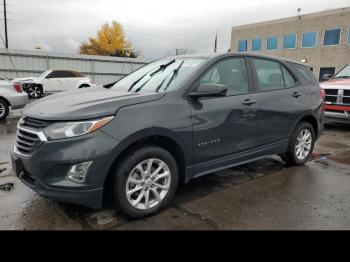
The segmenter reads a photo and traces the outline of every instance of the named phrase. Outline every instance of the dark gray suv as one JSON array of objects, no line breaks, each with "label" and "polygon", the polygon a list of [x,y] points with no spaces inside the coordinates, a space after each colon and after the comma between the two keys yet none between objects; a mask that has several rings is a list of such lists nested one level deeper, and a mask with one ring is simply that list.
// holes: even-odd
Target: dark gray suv
[{"label": "dark gray suv", "polygon": [[103,88],[85,89],[50,96],[27,106],[24,111],[24,117],[19,121],[16,142],[12,156],[13,167],[18,177],[28,186],[44,197],[55,200],[83,205],[93,208],[101,208],[105,205],[112,204],[132,218],[140,218],[154,214],[170,204],[176,192],[179,183],[186,183],[194,178],[273,155],[279,155],[290,165],[302,165],[310,159],[315,142],[323,126],[324,103],[319,86],[308,67],[291,61],[249,54],[224,54],[215,56],[181,56],[162,59],[145,66],[119,81],[109,89]]}]

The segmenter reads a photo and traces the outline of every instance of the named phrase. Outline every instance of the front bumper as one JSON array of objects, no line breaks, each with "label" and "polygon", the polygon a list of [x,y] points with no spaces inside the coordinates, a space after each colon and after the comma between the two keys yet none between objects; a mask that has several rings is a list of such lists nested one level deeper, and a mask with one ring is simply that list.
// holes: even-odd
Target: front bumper
[{"label": "front bumper", "polygon": [[350,112],[346,111],[342,112],[330,112],[326,111],[325,114],[325,122],[328,123],[338,123],[349,124],[350,122]]},{"label": "front bumper", "polygon": [[[39,146],[31,156],[26,156],[22,155],[16,150],[11,154],[13,170],[19,179],[26,185],[42,196],[46,198],[58,201],[81,205],[96,209],[101,208],[103,203],[103,190],[105,181],[114,160],[114,156],[113,151],[119,143],[115,140],[101,131],[98,131],[89,135],[76,138],[44,142]],[[89,161],[93,162],[88,172],[86,180],[83,184],[78,184],[71,181],[66,178],[67,173],[72,166],[76,164]]]}]

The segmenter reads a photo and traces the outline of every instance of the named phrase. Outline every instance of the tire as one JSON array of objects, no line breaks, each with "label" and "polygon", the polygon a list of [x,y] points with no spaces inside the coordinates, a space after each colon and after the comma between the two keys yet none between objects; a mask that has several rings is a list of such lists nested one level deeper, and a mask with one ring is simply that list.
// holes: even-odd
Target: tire
[{"label": "tire", "polygon": [[33,85],[29,87],[28,86],[27,92],[29,97],[32,98],[38,99],[38,98],[42,97],[43,92],[43,88],[39,85]]},{"label": "tire", "polygon": [[[172,201],[175,195],[178,185],[179,177],[177,164],[174,158],[168,151],[156,146],[144,146],[133,151],[123,158],[120,164],[116,169],[114,173],[113,186],[112,192],[116,209],[121,211],[130,218],[135,219],[141,219],[156,214],[168,206]],[[169,172],[170,174],[166,177],[152,181],[151,177],[160,167],[163,162],[164,166],[158,173],[158,177],[166,176]],[[140,170],[146,171],[150,165],[152,167],[151,172],[141,174]],[[136,191],[129,195],[126,193],[133,190]],[[149,201],[146,206],[146,200],[147,194]],[[164,189],[159,188],[158,185],[164,186]],[[137,182],[137,184],[130,182],[132,180]],[[154,161],[149,165],[150,159]],[[157,200],[155,192],[159,195]],[[166,187],[169,190],[166,192]],[[138,190],[136,188],[143,188]]]},{"label": "tire", "polygon": [[0,98],[0,120],[5,120],[9,113],[9,107],[8,103],[4,99]]},{"label": "tire", "polygon": [[89,88],[91,86],[84,84],[80,86],[79,89],[85,88]]},{"label": "tire", "polygon": [[[306,122],[300,122],[295,129],[291,137],[288,150],[282,158],[288,165],[295,166],[302,165],[309,161],[312,155],[315,143],[315,133],[314,129],[312,125]],[[297,146],[299,141],[303,141],[304,138],[306,143],[302,142],[300,146],[300,151],[298,151]],[[310,137],[310,139],[305,139],[306,137]]]}]

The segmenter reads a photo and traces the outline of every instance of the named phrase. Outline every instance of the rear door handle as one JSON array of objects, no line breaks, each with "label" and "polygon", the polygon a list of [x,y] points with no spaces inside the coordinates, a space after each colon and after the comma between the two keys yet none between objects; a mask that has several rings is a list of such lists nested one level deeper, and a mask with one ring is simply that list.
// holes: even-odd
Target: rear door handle
[{"label": "rear door handle", "polygon": [[298,92],[294,92],[293,95],[293,97],[298,98],[302,96],[303,95]]},{"label": "rear door handle", "polygon": [[257,103],[257,100],[254,100],[248,99],[244,101],[243,104],[243,105],[247,105],[248,106],[253,105]]}]

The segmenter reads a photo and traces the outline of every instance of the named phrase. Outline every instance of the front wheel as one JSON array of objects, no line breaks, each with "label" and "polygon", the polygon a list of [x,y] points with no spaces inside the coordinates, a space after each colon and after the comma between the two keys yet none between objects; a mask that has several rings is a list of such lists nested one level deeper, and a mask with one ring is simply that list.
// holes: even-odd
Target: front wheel
[{"label": "front wheel", "polygon": [[301,122],[296,128],[290,140],[289,146],[288,150],[286,154],[283,158],[289,165],[302,165],[309,161],[312,155],[315,143],[315,132],[313,126],[310,124],[305,122]]},{"label": "front wheel", "polygon": [[123,159],[119,167],[116,169],[112,192],[114,196],[116,207],[125,213],[130,218],[138,219],[153,215],[157,213],[168,206],[174,198],[178,184],[178,169],[176,161],[169,152],[159,147],[153,146],[146,146],[135,150]]},{"label": "front wheel", "polygon": [[30,86],[27,90],[27,92],[30,98],[40,98],[42,96],[43,92],[43,90],[41,86],[37,85],[34,85]]}]

